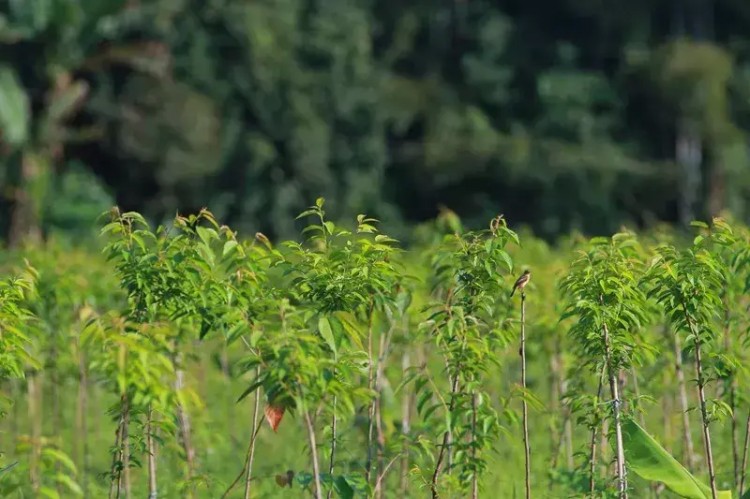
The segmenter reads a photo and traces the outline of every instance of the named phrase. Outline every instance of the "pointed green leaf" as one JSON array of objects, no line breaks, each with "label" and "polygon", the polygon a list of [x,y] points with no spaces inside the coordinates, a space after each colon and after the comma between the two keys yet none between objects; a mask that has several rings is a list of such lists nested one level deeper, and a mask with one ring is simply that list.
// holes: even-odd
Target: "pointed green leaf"
[{"label": "pointed green leaf", "polygon": [[327,317],[321,316],[318,322],[318,326],[320,334],[334,353],[336,356],[336,345],[335,340],[331,326],[329,321]]},{"label": "pointed green leaf", "polygon": [[[645,480],[662,482],[669,489],[687,499],[710,499],[711,491],[709,487],[699,481],[673,457],[651,436],[634,421],[627,419],[623,422],[623,434],[627,467]],[[732,499],[731,491],[718,491],[718,498],[723,499]]]}]

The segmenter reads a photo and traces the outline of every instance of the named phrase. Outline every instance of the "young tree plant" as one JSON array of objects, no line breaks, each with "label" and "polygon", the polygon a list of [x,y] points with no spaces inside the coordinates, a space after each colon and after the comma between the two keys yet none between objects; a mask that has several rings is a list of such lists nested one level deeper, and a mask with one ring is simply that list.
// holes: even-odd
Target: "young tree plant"
[{"label": "young tree plant", "polygon": [[628,491],[625,456],[622,433],[623,405],[618,378],[621,370],[629,370],[638,356],[636,335],[647,319],[647,304],[645,295],[638,285],[643,266],[637,257],[636,240],[633,234],[619,233],[610,238],[594,238],[571,265],[569,273],[560,283],[568,302],[567,309],[562,318],[573,317],[577,319],[569,331],[581,364],[587,366],[597,379],[603,378],[608,382],[611,402],[610,419],[612,423],[616,461],[617,494],[621,498],[627,497]]},{"label": "young tree plant", "polygon": [[690,247],[680,250],[671,245],[663,245],[657,249],[658,256],[653,263],[646,279],[651,288],[649,295],[654,297],[666,309],[675,334],[685,333],[685,348],[693,352],[696,377],[696,385],[702,424],[703,439],[712,497],[717,498],[716,472],[709,424],[722,414],[727,414],[731,411],[726,404],[718,399],[711,401],[706,398],[706,387],[716,377],[715,364],[708,359],[714,359],[721,329],[716,327],[714,318],[722,315],[722,296],[726,286],[725,278],[727,271],[721,256],[721,248],[731,245],[735,239],[730,227],[722,219],[714,219],[712,227],[700,222],[694,222],[693,226],[703,229],[704,234],[697,236]]},{"label": "young tree plant", "polygon": [[455,484],[461,492],[477,498],[479,478],[487,468],[486,452],[496,441],[500,427],[498,415],[492,406],[486,386],[492,368],[498,365],[498,351],[508,345],[511,333],[504,327],[509,316],[509,286],[502,276],[512,270],[512,261],[505,248],[511,242],[519,243],[516,234],[508,228],[505,219],[498,217],[492,221],[488,230],[446,236],[432,259],[433,277],[436,287],[434,294],[440,299],[430,304],[431,315],[420,325],[420,329],[428,334],[442,357],[449,385],[446,393],[434,392],[438,384],[426,370],[418,376],[416,386],[418,411],[425,420],[437,413],[443,413],[442,424],[435,424],[440,429],[434,464],[428,483],[433,499],[441,494],[441,478],[446,472],[457,471],[458,476]]}]

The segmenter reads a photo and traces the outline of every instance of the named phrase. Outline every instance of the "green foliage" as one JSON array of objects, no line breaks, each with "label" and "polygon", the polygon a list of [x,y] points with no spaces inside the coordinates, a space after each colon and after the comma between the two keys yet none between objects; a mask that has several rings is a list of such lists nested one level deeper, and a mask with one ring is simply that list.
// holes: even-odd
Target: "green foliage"
[{"label": "green foliage", "polygon": [[[625,449],[629,465],[632,471],[645,479],[662,483],[681,497],[692,499],[707,499],[711,497],[711,490],[696,478],[673,458],[658,442],[634,421],[630,419],[625,419],[623,426],[625,441]],[[717,497],[729,499],[733,496],[730,491],[720,491]]]},{"label": "green foliage", "polygon": [[[535,238],[529,230],[513,231],[503,216],[492,218],[487,229],[472,231],[450,210],[418,229],[419,246],[405,250],[369,216],[360,215],[347,227],[333,222],[322,197],[298,216],[307,221],[302,240],[272,244],[262,232],[246,240],[205,209],[153,227],[141,213],[111,210],[101,229],[103,246],[97,253],[52,239],[46,246],[29,245],[0,255],[4,280],[0,281],[1,375],[4,414],[0,490],[4,496],[105,496],[109,490],[146,496],[152,474],[160,497],[217,497],[248,478],[252,495],[272,497],[400,495],[404,497],[471,495],[474,481],[481,496],[516,494],[523,486],[523,450],[515,400],[523,397],[529,408],[532,490],[555,497],[615,497],[613,464],[621,447],[631,497],[645,496],[653,480],[686,497],[706,497],[707,462],[672,458],[685,449],[685,438],[712,429],[713,473],[721,497],[741,488],[744,420],[750,407],[742,388],[746,379],[749,230],[736,221],[715,220],[690,242],[671,230],[588,239],[575,234],[553,245]],[[524,290],[527,389],[517,386],[518,301],[508,297],[515,277],[527,267],[535,277]],[[672,341],[686,337],[687,352],[703,354],[700,365],[682,362],[683,377],[697,380],[698,392],[685,392],[687,408],[701,410],[701,426],[694,410],[683,414],[674,362],[685,355]],[[665,320],[679,336],[665,335]]]},{"label": "green foliage", "polygon": [[[570,273],[561,281],[561,286],[568,299],[568,306],[561,318],[575,317],[579,320],[568,330],[581,359],[590,364],[594,372],[599,372],[600,363],[607,357],[608,369],[617,370],[629,367],[645,353],[636,348],[640,343],[637,338],[649,320],[645,294],[639,286],[639,279],[644,270],[637,248],[637,240],[633,234],[619,233],[610,238],[593,238],[588,249],[581,251],[579,257],[571,263]],[[606,339],[605,327],[609,335]]]},{"label": "green foliage", "polygon": [[27,333],[28,324],[34,320],[29,311],[24,308],[26,298],[32,289],[32,281],[28,278],[12,278],[0,281],[0,327],[3,331],[0,340],[0,378],[5,379],[12,377],[22,377],[26,366],[36,364],[28,349],[31,339]]}]

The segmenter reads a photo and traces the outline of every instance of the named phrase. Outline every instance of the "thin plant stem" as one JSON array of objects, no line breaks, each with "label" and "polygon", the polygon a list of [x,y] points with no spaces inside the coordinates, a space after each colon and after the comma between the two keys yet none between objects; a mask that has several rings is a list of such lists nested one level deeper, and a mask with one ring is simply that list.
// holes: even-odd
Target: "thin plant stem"
[{"label": "thin plant stem", "polygon": [[[371,297],[368,315],[368,357],[369,361],[368,370],[368,388],[374,390],[375,375],[373,345],[373,323],[374,301]],[[366,448],[365,479],[369,484],[372,464],[372,453],[374,426],[375,405],[374,400],[368,407],[368,428]]]},{"label": "thin plant stem", "polygon": [[708,415],[705,394],[705,381],[703,377],[703,373],[701,353],[701,339],[694,325],[683,298],[682,306],[688,327],[695,340],[694,355],[699,402],[702,421],[703,436],[708,468],[712,499],[717,499],[717,493],[715,472],[712,449]]},{"label": "thin plant stem", "polygon": [[[635,366],[631,366],[631,374],[633,382],[633,387],[634,393],[636,400],[640,401],[640,393],[638,377]],[[642,411],[638,411],[640,425],[645,429],[646,425],[644,413]]]},{"label": "thin plant stem", "polygon": [[[450,427],[444,433],[442,442],[431,480],[431,493],[433,499],[437,499],[439,496],[437,488],[437,483],[439,475],[441,471],[443,462],[449,443]],[[448,408],[448,412],[452,413],[454,409],[458,391],[458,383],[459,379],[457,375],[453,377],[451,388],[451,399]],[[460,372],[460,365],[457,371]]]},{"label": "thin plant stem", "polygon": [[593,424],[590,442],[590,454],[589,461],[590,465],[589,482],[589,487],[590,495],[593,499],[595,495],[596,456],[596,443],[599,425],[599,405],[602,395],[604,380],[604,372],[605,366],[603,363],[600,371],[597,392],[594,409],[596,418]]},{"label": "thin plant stem", "polygon": [[400,456],[401,458],[400,454],[395,456],[387,463],[382,472],[377,477],[375,486],[377,490],[380,487],[383,480],[389,469],[395,462]]},{"label": "thin plant stem", "polygon": [[31,436],[32,440],[31,457],[29,463],[29,472],[32,492],[37,495],[41,487],[39,466],[41,453],[41,405],[40,382],[38,373],[31,372],[27,376],[28,406],[28,415],[31,425]]},{"label": "thin plant stem", "polygon": [[557,467],[560,452],[562,448],[563,440],[563,432],[559,423],[564,421],[565,418],[564,411],[560,403],[561,395],[559,390],[560,386],[559,382],[560,372],[559,358],[556,351],[551,353],[550,358],[550,369],[548,378],[550,393],[550,408],[551,420],[550,427],[552,434],[550,442],[551,464],[550,468],[553,469]]},{"label": "thin plant stem", "polygon": [[317,448],[314,426],[309,411],[305,410],[304,412],[304,416],[307,429],[311,452],[315,486],[314,495],[316,499],[322,499],[322,491],[320,479],[319,463],[318,459]]},{"label": "thin plant stem", "polygon": [[[329,466],[329,475],[333,476],[335,460],[336,445],[337,437],[337,415],[336,411],[337,405],[337,398],[338,397],[334,396],[333,401],[333,411],[331,427],[331,444]],[[332,489],[327,492],[327,499],[332,499],[333,491]],[[334,374],[335,377],[335,371]]]},{"label": "thin plant stem", "polygon": [[123,478],[123,487],[126,499],[131,499],[131,484],[130,461],[130,447],[129,434],[130,412],[130,407],[128,398],[126,396],[123,417],[122,444],[122,456]]},{"label": "thin plant stem", "polygon": [[[401,460],[401,481],[400,488],[402,497],[406,497],[408,492],[409,449],[408,437],[411,429],[412,394],[410,390],[405,389],[403,394],[402,403],[401,430],[403,437],[403,444]],[[410,365],[410,355],[408,349],[405,349],[402,355],[402,372],[405,374]]]},{"label": "thin plant stem", "polygon": [[153,409],[150,404],[147,410],[146,436],[147,442],[147,451],[149,487],[149,499],[157,499],[157,482],[156,459],[156,453],[153,432],[154,431],[152,423],[153,419]]},{"label": "thin plant stem", "polygon": [[246,453],[246,458],[241,471],[239,473],[222,495],[220,499],[225,499],[231,492],[234,488],[246,474],[252,457],[253,457],[255,441],[262,425],[263,420],[260,420],[254,428]]},{"label": "thin plant stem", "polygon": [[[249,450],[247,460],[245,479],[244,499],[249,499],[251,491],[252,471],[254,459],[255,451],[256,436],[259,429],[260,395],[260,388],[258,388],[255,394],[255,398],[253,410],[253,432],[249,446]],[[260,367],[256,367],[256,380],[260,375]]]},{"label": "thin plant stem", "polygon": [[673,334],[674,339],[673,342],[675,358],[675,370],[678,386],[683,432],[684,452],[686,456],[686,462],[689,471],[695,471],[695,455],[689,420],[689,405],[684,372],[682,361],[682,350],[678,334]]},{"label": "thin plant stem", "polygon": [[75,439],[77,452],[77,462],[79,469],[81,485],[84,499],[88,498],[87,476],[88,468],[88,421],[87,417],[88,403],[88,376],[84,354],[80,347],[78,339],[76,337],[76,344],[78,351],[79,382],[76,407],[76,430],[79,437]]},{"label": "thin plant stem", "polygon": [[531,468],[530,447],[528,417],[528,405],[526,399],[526,343],[525,322],[526,324],[525,312],[526,294],[522,291],[521,298],[521,345],[520,349],[521,363],[522,406],[523,426],[523,439],[525,454],[525,495],[526,499],[531,499]]},{"label": "thin plant stem", "polygon": [[[190,419],[187,409],[183,405],[178,399],[176,409],[178,422],[179,426],[180,438],[185,456],[186,472],[186,477],[189,482],[192,479],[195,465],[195,450],[192,444],[192,435]],[[185,373],[182,367],[182,355],[179,351],[175,353],[174,362],[176,366],[175,373],[174,386],[175,392],[180,393],[184,388],[184,381]],[[187,493],[188,497],[192,497],[192,490],[188,489]]]},{"label": "thin plant stem", "polygon": [[[729,403],[731,411],[731,438],[732,452],[733,474],[733,484],[735,489],[738,490],[738,496],[743,493],[738,489],[739,483],[739,464],[738,433],[736,411],[736,392],[737,384],[735,372],[731,372],[726,383],[729,389]],[[726,287],[723,295],[724,311],[724,350],[728,355],[731,351],[732,345],[730,332],[731,318],[730,309],[727,300]]]},{"label": "thin plant stem", "polygon": [[743,447],[743,453],[742,462],[740,470],[740,483],[739,487],[740,493],[744,490],[748,457],[750,446],[750,411],[746,419],[745,436]]},{"label": "thin plant stem", "polygon": [[[381,396],[385,365],[390,345],[391,338],[395,328],[393,323],[388,331],[380,338],[378,358],[375,373],[375,389],[377,394],[374,403],[375,426],[378,450],[377,455],[377,464],[378,476],[382,478],[386,473],[384,466],[385,438],[382,417],[382,401]],[[382,498],[383,491],[381,485],[375,485],[375,495],[377,499]]]},{"label": "thin plant stem", "polygon": [[117,489],[117,495],[119,496],[120,483],[121,479],[121,474],[122,446],[121,439],[123,424],[123,418],[124,414],[121,409],[119,418],[115,433],[115,440],[113,448],[112,461],[110,477],[110,488],[108,497],[111,499],[115,493],[115,486]]},{"label": "thin plant stem", "polygon": [[606,323],[603,323],[603,329],[605,348],[605,363],[607,367],[613,410],[613,415],[615,428],[616,450],[616,472],[618,483],[618,496],[622,499],[627,499],[627,483],[625,457],[621,423],[621,402],[619,394],[619,385],[615,371],[612,366],[610,348],[609,331]]},{"label": "thin plant stem", "polygon": [[[472,393],[472,409],[471,432],[472,445],[476,439],[477,418],[477,398],[476,393]],[[478,473],[475,471],[472,475],[472,499],[478,499]],[[476,445],[472,446],[472,460],[476,463],[477,455],[477,450]]]}]

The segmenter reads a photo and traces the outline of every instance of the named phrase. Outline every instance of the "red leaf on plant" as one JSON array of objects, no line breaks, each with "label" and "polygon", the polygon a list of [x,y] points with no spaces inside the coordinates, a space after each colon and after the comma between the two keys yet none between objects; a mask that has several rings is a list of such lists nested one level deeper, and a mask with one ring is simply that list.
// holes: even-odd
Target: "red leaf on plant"
[{"label": "red leaf on plant", "polygon": [[264,410],[265,416],[267,421],[272,428],[275,433],[283,417],[285,411],[284,407],[279,406],[267,405]]}]

